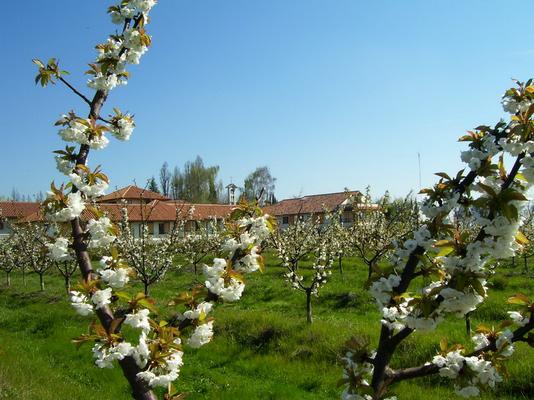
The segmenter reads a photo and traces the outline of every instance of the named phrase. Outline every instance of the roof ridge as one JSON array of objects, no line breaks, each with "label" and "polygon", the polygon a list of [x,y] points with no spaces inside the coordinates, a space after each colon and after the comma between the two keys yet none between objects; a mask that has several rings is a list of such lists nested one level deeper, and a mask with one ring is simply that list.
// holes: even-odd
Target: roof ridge
[{"label": "roof ridge", "polygon": [[348,194],[361,193],[361,192],[357,190],[337,192],[334,192],[318,194],[305,195],[300,197],[284,199],[281,200],[277,203],[280,203],[284,201],[305,200],[306,198],[324,196],[334,195],[341,194]]}]

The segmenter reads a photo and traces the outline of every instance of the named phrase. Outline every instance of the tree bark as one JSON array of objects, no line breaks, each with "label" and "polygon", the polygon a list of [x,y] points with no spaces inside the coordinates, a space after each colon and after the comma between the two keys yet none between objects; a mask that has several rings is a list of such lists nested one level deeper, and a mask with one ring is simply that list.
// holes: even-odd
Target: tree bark
[{"label": "tree bark", "polygon": [[40,287],[40,291],[44,291],[45,289],[44,282],[44,278],[43,273],[39,273]]},{"label": "tree bark", "polygon": [[144,293],[147,297],[149,294],[149,284],[145,282],[144,283]]},{"label": "tree bark", "polygon": [[471,320],[470,318],[471,312],[468,312],[465,316],[466,335],[471,336]]},{"label": "tree bark", "polygon": [[307,319],[307,323],[310,324],[313,322],[312,312],[311,295],[311,289],[307,289],[306,292],[306,301]]},{"label": "tree bark", "polygon": [[[128,356],[119,362],[124,375],[130,384],[132,391],[132,395],[135,400],[157,400],[157,398],[148,385],[144,381],[137,379],[137,373],[143,371],[137,365],[132,357]],[[84,242],[84,231],[81,225],[80,218],[75,218],[71,223],[73,242],[73,246],[84,281],[91,281],[93,272],[90,258],[87,250],[87,246]],[[90,107],[89,118],[99,119],[100,111],[107,97],[107,93],[99,89],[95,94],[91,102]],[[114,315],[109,307],[104,307],[95,311],[103,327],[109,332],[111,324],[114,319]],[[76,165],[86,165],[87,158],[90,149],[87,144],[82,144],[78,153],[76,161]]]},{"label": "tree bark", "polygon": [[6,272],[6,286],[9,287],[11,286],[10,272]]},{"label": "tree bark", "polygon": [[67,294],[68,295],[69,295],[71,290],[70,278],[71,277],[67,276],[65,278],[65,287]]}]

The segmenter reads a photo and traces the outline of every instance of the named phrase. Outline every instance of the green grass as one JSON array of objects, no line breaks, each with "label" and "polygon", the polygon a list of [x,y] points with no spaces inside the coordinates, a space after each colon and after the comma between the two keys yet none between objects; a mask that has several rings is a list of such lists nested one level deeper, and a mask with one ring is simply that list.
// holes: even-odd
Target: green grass
[{"label": "green grass", "polygon": [[[283,271],[271,257],[267,257],[267,271],[263,274],[254,274],[247,278],[247,286],[242,300],[234,304],[218,305],[213,314],[216,320],[214,341],[198,350],[187,350],[181,376],[177,383],[178,390],[188,393],[188,399],[338,399],[341,390],[335,386],[342,372],[337,358],[344,341],[354,334],[369,335],[375,343],[379,325],[378,313],[370,297],[362,287],[366,277],[366,268],[355,259],[344,260],[344,275],[334,270],[330,281],[313,301],[314,322],[310,327],[305,321],[305,294],[291,290],[281,277]],[[61,278],[53,275],[47,276],[47,291],[38,293],[38,277],[30,274],[24,287],[20,276],[14,275],[11,288],[0,287],[0,399],[78,399],[129,399],[129,389],[119,369],[101,370],[92,366],[90,347],[78,349],[69,340],[87,331],[89,320],[74,314],[67,302]],[[482,322],[493,324],[506,317],[506,298],[519,291],[530,295],[534,293],[534,280],[520,273],[521,267],[513,269],[503,268],[492,278],[494,287],[487,301],[473,316],[473,327]],[[495,391],[484,393],[482,399],[534,399],[534,350],[521,343],[516,346],[516,353],[507,365],[510,375]],[[433,334],[415,334],[402,344],[394,360],[394,365],[414,365],[426,361],[435,354],[440,337],[447,336],[452,341],[468,343],[463,320],[447,320]],[[451,384],[436,377],[400,383],[394,390],[400,399],[438,400],[455,398]],[[195,277],[189,270],[170,272],[163,282],[153,287],[152,294],[156,299],[166,300],[193,284]]]}]

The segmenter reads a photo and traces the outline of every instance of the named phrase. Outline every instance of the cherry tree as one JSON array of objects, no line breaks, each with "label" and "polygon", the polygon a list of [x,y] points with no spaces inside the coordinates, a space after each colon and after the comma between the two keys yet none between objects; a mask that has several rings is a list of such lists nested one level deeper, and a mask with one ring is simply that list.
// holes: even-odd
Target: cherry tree
[{"label": "cherry tree", "polygon": [[[169,235],[161,238],[156,238],[150,234],[148,226],[148,220],[153,209],[150,205],[146,205],[140,204],[142,218],[138,236],[134,235],[131,229],[128,219],[128,211],[127,207],[123,207],[121,211],[122,215],[120,226],[120,232],[117,242],[117,247],[126,262],[135,272],[137,279],[143,283],[145,296],[149,294],[149,287],[155,283],[161,281],[164,277],[168,270],[172,268],[175,256],[175,248],[179,232],[183,224],[178,218],[179,212],[176,213],[177,218]],[[102,263],[106,264],[108,259],[102,259]]]},{"label": "cherry tree", "polygon": [[17,248],[20,252],[21,259],[20,260],[21,264],[27,265],[39,276],[40,288],[41,292],[45,290],[44,274],[52,267],[52,263],[47,255],[48,233],[47,235],[48,225],[44,224],[30,223],[19,223],[12,226]]},{"label": "cherry tree", "polygon": [[[320,288],[326,283],[331,272],[332,265],[335,258],[339,257],[342,246],[339,240],[339,231],[340,217],[339,213],[325,213],[324,221],[313,215],[305,219],[298,217],[296,222],[285,229],[273,233],[271,241],[283,266],[288,270],[284,277],[293,289],[306,293],[306,314],[308,323],[313,323],[312,306],[312,296],[318,296]],[[311,267],[304,267],[301,262],[305,260],[313,262]]]},{"label": "cherry tree", "polygon": [[369,278],[378,267],[378,263],[382,260],[391,252],[396,241],[401,241],[414,229],[418,222],[418,211],[416,203],[409,195],[404,198],[392,201],[387,193],[377,202],[375,208],[372,201],[369,186],[365,193],[352,201],[353,223],[349,230],[348,237],[349,245],[357,256],[367,265]]},{"label": "cherry tree", "polygon": [[[507,91],[503,98],[504,109],[511,114],[510,122],[500,121],[494,126],[479,126],[459,140],[469,143],[468,149],[462,152],[461,158],[467,165],[467,172],[463,170],[452,176],[439,172],[440,180],[434,187],[422,191],[426,196],[421,208],[425,217],[418,228],[403,243],[397,243],[389,266],[381,268],[374,278],[370,290],[382,315],[378,344],[375,350],[365,338],[355,338],[347,343],[347,351],[343,357],[345,390],[342,399],[384,399],[392,394],[394,384],[404,380],[436,374],[454,382],[455,392],[464,397],[477,396],[483,388],[491,388],[504,379],[499,372],[501,364],[513,354],[517,342],[533,343],[531,331],[534,327],[534,301],[523,294],[512,296],[508,302],[518,308],[509,312],[510,319],[493,328],[479,326],[473,338],[474,349],[442,340],[439,353],[423,365],[401,366],[395,359],[399,345],[416,331],[425,332],[432,331],[447,317],[463,317],[478,307],[488,295],[487,281],[495,261],[513,256],[525,241],[523,235],[518,235],[521,211],[527,199],[525,194],[534,182],[534,142],[533,137],[534,87],[531,80]],[[455,209],[464,209],[474,216],[479,229],[475,236],[458,234],[450,219]],[[507,169],[504,163],[504,153],[513,160],[512,168]],[[431,278],[430,282],[420,288],[417,277]]]},{"label": "cherry tree", "polygon": [[6,286],[9,287],[11,286],[11,275],[12,271],[16,269],[18,264],[20,263],[20,255],[15,245],[15,241],[12,235],[5,239],[0,239],[0,268],[6,275]]},{"label": "cherry tree", "polygon": [[523,258],[523,264],[524,272],[527,273],[528,271],[528,259],[534,255],[534,209],[531,203],[529,206],[524,208],[522,225],[521,228],[521,234],[524,235],[524,243],[518,254]]},{"label": "cherry tree", "polygon": [[193,266],[195,276],[197,273],[197,267],[206,257],[219,251],[223,240],[222,234],[219,223],[215,219],[204,224],[202,223],[197,226],[194,232],[186,233],[183,236],[176,244],[176,251],[183,256],[188,263]]},{"label": "cherry tree", "polygon": [[[119,4],[109,7],[108,12],[120,29],[105,42],[96,46],[98,55],[95,62],[90,64],[88,86],[95,91],[91,99],[72,86],[65,78],[66,72],[60,69],[56,59],[52,58],[46,64],[39,60],[33,60],[39,69],[36,82],[44,86],[61,82],[86,103],[89,109],[87,119],[72,111],[66,114],[56,123],[60,128],[59,134],[62,139],[75,145],[55,152],[58,170],[68,177],[69,183],[57,187],[54,183],[42,207],[47,220],[59,223],[71,223],[71,237],[56,237],[52,247],[47,250],[57,258],[67,257],[70,247],[74,250],[83,280],[71,294],[71,304],[78,314],[96,318],[90,325],[90,332],[75,339],[78,344],[91,342],[95,364],[101,368],[109,368],[118,363],[131,387],[133,398],[140,400],[156,400],[153,388],[162,387],[167,390],[165,398],[170,400],[182,398],[172,386],[183,364],[184,351],[188,348],[197,348],[209,342],[213,335],[213,319],[206,316],[217,301],[238,301],[245,288],[243,274],[259,270],[261,258],[261,246],[272,230],[273,221],[256,206],[244,204],[234,211],[228,224],[225,241],[223,245],[225,258],[216,258],[211,265],[204,266],[205,278],[204,289],[179,295],[175,304],[186,309],[170,323],[157,314],[153,300],[142,293],[133,293],[129,284],[133,270],[113,243],[116,239],[117,229],[112,222],[92,205],[94,199],[104,193],[110,182],[99,166],[91,170],[86,164],[90,150],[101,150],[109,144],[108,133],[122,141],[129,139],[135,126],[132,115],[116,109],[107,119],[100,115],[112,89],[126,84],[129,77],[126,67],[130,64],[138,64],[150,45],[151,39],[146,30],[150,10],[156,4],[156,0],[122,0]],[[97,270],[93,270],[89,251],[91,247],[111,250],[103,257]],[[85,223],[80,216],[85,209],[95,216]],[[128,331],[128,335],[123,334],[123,327]]]}]

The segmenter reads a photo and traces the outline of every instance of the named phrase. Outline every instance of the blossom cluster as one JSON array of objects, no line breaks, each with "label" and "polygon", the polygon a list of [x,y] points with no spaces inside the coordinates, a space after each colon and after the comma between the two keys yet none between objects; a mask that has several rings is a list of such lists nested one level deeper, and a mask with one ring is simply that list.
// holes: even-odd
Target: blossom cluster
[{"label": "blossom cluster", "polygon": [[91,69],[87,73],[93,76],[86,82],[90,88],[107,92],[118,86],[127,84],[128,73],[126,71],[126,64],[139,64],[140,58],[147,52],[151,37],[146,34],[144,27],[148,22],[148,13],[157,2],[153,0],[131,0],[121,2],[120,5],[110,7],[109,12],[114,23],[121,24],[126,27],[120,35],[113,35],[104,43],[96,46],[98,53],[96,63],[91,65]]},{"label": "blossom cluster", "polygon": [[[273,234],[271,240],[279,258],[288,271],[283,275],[292,288],[307,292],[317,296],[320,288],[326,283],[331,273],[331,269],[334,259],[340,256],[344,250],[345,230],[341,227],[339,214],[326,212],[324,223],[314,216],[299,219],[288,227]],[[302,273],[303,269],[297,265],[303,258],[313,258],[313,263],[306,279]]]},{"label": "blossom cluster", "polygon": [[208,290],[225,301],[230,302],[236,301],[240,299],[245,286],[239,274],[241,272],[253,272],[260,269],[260,264],[262,260],[259,250],[262,244],[269,236],[272,228],[268,215],[262,215],[255,218],[247,217],[239,219],[235,224],[240,233],[234,237],[230,237],[225,240],[222,245],[222,250],[228,252],[228,259],[232,261],[234,269],[230,270],[228,260],[220,258],[215,258],[211,266],[204,265],[204,273],[206,278],[205,285]]},{"label": "blossom cluster", "polygon": [[92,248],[106,248],[115,241],[116,237],[114,230],[114,226],[108,217],[103,216],[98,219],[92,219],[88,221],[86,229],[90,236],[89,247]]},{"label": "blossom cluster", "polygon": [[55,241],[51,243],[47,243],[46,246],[48,249],[50,258],[55,261],[62,261],[71,260],[72,257],[69,251],[69,243],[68,239],[62,237],[58,237]]},{"label": "blossom cluster", "polygon": [[480,395],[480,388],[486,386],[494,388],[496,383],[501,382],[502,378],[490,361],[485,360],[482,356],[463,356],[461,350],[455,350],[443,355],[436,355],[431,362],[439,367],[439,375],[452,380],[458,380],[461,376],[462,385],[455,385],[455,393],[463,397],[471,397]]},{"label": "blossom cluster", "polygon": [[[530,158],[534,148],[530,131],[534,97],[534,88],[530,81],[525,85],[519,83],[519,88],[507,91],[503,100],[504,109],[513,114],[510,122],[501,121],[493,127],[481,126],[459,139],[469,143],[469,149],[460,155],[467,168],[452,177],[444,173],[436,174],[442,179],[432,188],[421,191],[426,195],[421,208],[421,226],[403,244],[393,243],[395,249],[391,257],[391,267],[384,269],[382,274],[376,274],[370,286],[370,291],[382,313],[383,333],[379,347],[380,357],[392,357],[382,353],[390,351],[384,344],[400,330],[403,338],[415,330],[424,331],[432,330],[449,315],[462,318],[477,308],[487,296],[488,283],[495,261],[513,256],[526,241],[517,234],[521,224],[520,215],[534,177],[534,163]],[[439,367],[440,376],[455,380],[456,393],[466,397],[478,395],[483,387],[493,387],[502,380],[494,363],[511,355],[514,351],[512,331],[504,330],[503,332],[479,331],[473,338],[476,348],[476,352],[466,356],[458,349],[434,357],[432,364]],[[513,322],[520,326],[530,324],[530,318],[522,313],[515,311],[509,313]],[[410,290],[411,283],[420,275],[435,278],[423,287]],[[467,216],[472,226],[467,229],[455,221],[455,215]],[[348,381],[346,389],[351,393],[357,393],[361,383]],[[507,173],[503,161],[510,157],[516,158],[514,167]],[[499,357],[493,358],[490,353],[496,353]],[[498,163],[492,160],[498,155]],[[523,298],[516,302],[526,302]]]}]

